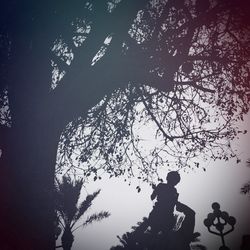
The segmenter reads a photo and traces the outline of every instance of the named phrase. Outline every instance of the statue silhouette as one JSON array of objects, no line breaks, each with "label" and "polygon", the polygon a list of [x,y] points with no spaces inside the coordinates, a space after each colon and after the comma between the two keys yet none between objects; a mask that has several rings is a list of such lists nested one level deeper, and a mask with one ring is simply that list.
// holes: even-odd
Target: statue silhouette
[{"label": "statue silhouette", "polygon": [[[180,176],[178,172],[173,171],[167,174],[167,183],[161,183],[156,186],[151,196],[152,201],[156,199],[156,202],[148,218],[144,218],[142,222],[138,223],[138,227],[133,227],[133,231],[125,233],[122,237],[118,237],[123,245],[110,248],[113,250],[123,249],[132,250],[190,250],[190,243],[196,239],[201,234],[197,233],[194,233],[195,219],[195,212],[188,206],[178,201],[178,196],[179,196],[175,187],[180,181]],[[183,216],[176,216],[174,213],[176,209]]]},{"label": "statue silhouette", "polygon": [[178,230],[174,231],[172,231],[171,237],[168,244],[170,246],[166,249],[177,250],[190,250],[190,243],[196,239],[200,234],[196,232],[197,233],[194,233],[195,221],[195,212],[191,208],[184,204],[180,202],[177,202],[176,206],[176,210],[183,213],[185,217],[184,218],[181,223],[181,225]]},{"label": "statue silhouette", "polygon": [[154,206],[152,211],[149,215],[148,221],[151,228],[152,233],[158,234],[160,232],[167,232],[173,228],[175,223],[174,214],[174,208],[178,200],[179,195],[175,187],[180,181],[180,176],[178,172],[174,171],[168,173],[167,178],[166,176],[167,183],[161,183],[157,185],[152,194],[151,197],[152,200],[157,199],[157,201]]}]

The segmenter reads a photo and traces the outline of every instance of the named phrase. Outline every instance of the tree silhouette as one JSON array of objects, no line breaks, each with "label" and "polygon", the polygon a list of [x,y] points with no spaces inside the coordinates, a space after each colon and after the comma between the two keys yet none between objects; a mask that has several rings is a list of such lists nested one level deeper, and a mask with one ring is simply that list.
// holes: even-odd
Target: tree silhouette
[{"label": "tree silhouette", "polygon": [[[128,79],[129,84],[108,94],[82,118],[77,119],[68,125],[61,136],[58,153],[57,171],[76,171],[80,168],[86,176],[91,174],[98,175],[98,170],[107,172],[112,176],[127,175],[132,177],[139,167],[140,178],[147,181],[151,180],[157,174],[158,166],[167,165],[171,162],[174,167],[200,167],[197,158],[201,156],[205,159],[222,159],[227,160],[231,157],[237,157],[233,151],[229,142],[239,134],[247,131],[241,131],[234,125],[237,120],[243,120],[243,115],[248,112],[249,91],[249,48],[247,44],[249,32],[249,25],[245,23],[246,33],[242,33],[244,29],[239,30],[240,18],[232,8],[237,6],[232,2],[214,4],[201,13],[201,7],[197,0],[198,7],[191,2],[175,4],[172,2],[158,1],[140,12],[129,31],[130,36],[124,40],[123,57],[133,65],[129,56],[136,56],[136,63],[142,67],[148,69],[147,73],[143,72],[139,79]],[[151,137],[141,133],[141,128],[145,125],[152,128]],[[155,140],[147,150],[141,150],[149,140]],[[98,163],[94,169],[92,162]],[[243,87],[248,91],[243,94]],[[112,45],[106,44],[107,48]]]},{"label": "tree silhouette", "polygon": [[55,197],[56,203],[56,208],[58,219],[58,226],[62,226],[63,232],[61,239],[62,243],[62,248],[65,250],[70,250],[72,246],[74,239],[73,232],[79,228],[87,225],[92,223],[96,221],[101,221],[101,220],[110,216],[110,212],[104,211],[90,215],[82,224],[77,226],[77,223],[85,213],[91,206],[93,201],[99,194],[101,190],[100,189],[92,194],[88,195],[87,196],[84,201],[83,201],[78,204],[79,202],[80,195],[83,184],[83,180],[79,179],[74,181],[70,179],[70,177],[63,176],[62,181],[57,181],[56,186],[56,199]]},{"label": "tree silhouette", "polygon": [[[54,206],[53,195],[55,168],[57,162],[57,171],[62,171],[65,165],[74,172],[79,165],[87,177],[94,172],[94,178],[98,178],[99,168],[113,176],[124,174],[132,177],[136,166],[143,180],[149,180],[157,174],[157,166],[170,163],[171,155],[179,168],[190,164],[198,167],[195,157],[202,153],[204,157],[213,159],[235,157],[228,142],[242,132],[234,125],[237,120],[242,120],[249,109],[249,24],[247,1],[200,1],[166,0],[146,1],[123,0],[97,1],[48,1],[14,0],[1,3],[0,24],[0,68],[1,76],[0,141],[1,153],[0,164],[2,212],[0,230],[7,248],[18,249],[54,249]],[[142,135],[136,133],[142,126],[154,124],[152,136],[160,139],[147,154],[141,149]],[[79,161],[76,165],[72,164],[77,153]],[[98,164],[88,164],[94,161]]]}]

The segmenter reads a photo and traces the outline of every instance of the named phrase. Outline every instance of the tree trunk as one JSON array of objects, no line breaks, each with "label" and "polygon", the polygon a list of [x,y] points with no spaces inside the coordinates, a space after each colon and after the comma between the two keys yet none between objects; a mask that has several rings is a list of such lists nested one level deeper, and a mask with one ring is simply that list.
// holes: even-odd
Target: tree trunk
[{"label": "tree trunk", "polygon": [[[126,75],[122,66],[118,72],[112,67],[117,60],[105,60],[109,64],[102,66],[89,67],[89,61],[82,64],[82,57],[72,66],[75,70],[67,72],[64,83],[53,92],[49,92],[49,85],[51,81],[50,50],[54,40],[63,29],[65,23],[69,24],[75,16],[75,10],[83,11],[81,8],[71,8],[72,14],[65,16],[63,10],[59,19],[55,13],[60,13],[61,2],[44,1],[39,4],[35,1],[26,0],[17,4],[8,26],[13,39],[13,65],[11,69],[13,79],[8,89],[9,98],[12,121],[12,126],[7,135],[2,149],[3,153],[0,159],[0,174],[1,204],[0,233],[2,249],[39,250],[49,250],[55,248],[54,231],[54,216],[53,189],[57,146],[61,132],[68,122],[80,115],[84,115],[87,110],[98,102],[106,94],[128,82],[127,78],[120,82],[122,76]],[[106,15],[99,21],[100,16],[96,12],[96,26],[94,32],[98,34],[88,38],[87,50],[90,60],[98,50],[100,45],[94,41],[104,41],[105,36],[114,30],[126,34],[141,2],[136,2],[136,8],[132,8],[128,13],[122,8],[117,14],[119,18],[111,15],[114,20],[109,20],[105,27]],[[123,3],[133,7],[135,1]],[[114,28],[115,20],[122,20]],[[121,36],[116,45],[120,48]],[[112,50],[116,59],[117,54],[116,50]],[[83,74],[82,68],[87,69]]]},{"label": "tree trunk", "polygon": [[[30,76],[28,71],[31,70],[28,63],[27,67],[22,67],[23,74],[17,74],[20,86],[10,90],[10,100],[12,120],[12,126],[3,150],[3,158],[1,162],[5,171],[5,175],[3,187],[6,192],[4,204],[6,204],[1,223],[4,227],[2,229],[6,245],[6,249],[35,250],[46,250],[54,249],[55,240],[54,237],[54,209],[53,198],[54,172],[56,160],[57,145],[64,124],[60,124],[53,116],[48,108],[41,101],[43,97],[42,92],[36,91],[31,87],[39,80],[36,74]],[[43,74],[48,67],[41,69]],[[44,78],[39,74],[42,82]]]},{"label": "tree trunk", "polygon": [[73,244],[74,238],[74,237],[69,226],[66,226],[63,233],[62,238],[62,244],[63,250],[70,250]]},{"label": "tree trunk", "polygon": [[5,217],[5,224],[9,226],[4,229],[9,241],[6,243],[12,247],[9,249],[24,249],[28,250],[43,249],[54,249],[54,227],[53,223],[54,219],[53,192],[54,170],[57,144],[58,139],[55,135],[53,138],[43,137],[37,131],[33,131],[27,134],[23,130],[21,136],[18,132],[10,143],[11,151],[6,153],[9,159],[8,180],[11,184],[9,192],[10,196],[7,213],[7,217]]},{"label": "tree trunk", "polygon": [[51,72],[48,55],[49,41],[33,34],[27,33],[25,35],[26,30],[22,30],[23,34],[16,34],[13,50],[14,55],[12,72],[14,72],[13,81],[8,90],[12,122],[12,126],[9,131],[3,147],[3,155],[0,162],[3,175],[0,189],[5,191],[0,200],[5,204],[1,213],[1,235],[2,239],[1,244],[2,249],[39,250],[51,250],[55,248],[54,227],[54,209],[53,198],[54,174],[56,159],[57,146],[61,132],[65,124],[61,123],[50,108],[50,103],[46,103],[49,95],[49,85]]}]

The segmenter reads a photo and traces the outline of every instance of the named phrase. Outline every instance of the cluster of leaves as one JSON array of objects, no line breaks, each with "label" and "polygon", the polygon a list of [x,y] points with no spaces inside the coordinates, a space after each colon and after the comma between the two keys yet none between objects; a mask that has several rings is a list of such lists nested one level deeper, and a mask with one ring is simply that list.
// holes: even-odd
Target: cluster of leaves
[{"label": "cluster of leaves", "polygon": [[249,182],[245,184],[244,184],[242,188],[241,189],[241,193],[245,194],[249,194],[250,192],[250,182]]},{"label": "cluster of leaves", "polygon": [[[249,196],[250,192],[250,181],[248,181],[248,182],[244,184],[241,188],[241,190],[240,190],[242,194],[247,195],[248,194]],[[250,159],[248,159],[247,162],[246,161],[248,167],[250,167]]]}]

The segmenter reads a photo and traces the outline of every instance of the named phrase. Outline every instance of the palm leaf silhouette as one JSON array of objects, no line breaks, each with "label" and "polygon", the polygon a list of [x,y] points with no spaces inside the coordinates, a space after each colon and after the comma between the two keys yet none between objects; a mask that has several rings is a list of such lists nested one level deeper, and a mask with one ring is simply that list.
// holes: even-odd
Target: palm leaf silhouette
[{"label": "palm leaf silhouette", "polygon": [[85,222],[84,221],[83,226],[89,225],[90,224],[96,221],[100,221],[105,218],[108,218],[110,215],[110,213],[105,211],[101,211],[103,212],[93,214],[87,218]]},{"label": "palm leaf silhouette", "polygon": [[87,196],[79,205],[79,201],[82,187],[83,187],[83,179],[77,179],[73,180],[67,176],[63,176],[61,182],[56,178],[55,191],[55,205],[58,217],[58,226],[60,225],[63,230],[62,241],[62,245],[63,249],[71,249],[74,240],[73,233],[76,230],[81,227],[92,223],[96,221],[97,222],[109,217],[110,213],[106,211],[102,211],[98,213],[95,213],[87,218],[83,224],[76,226],[76,224],[91,206],[93,201],[99,194],[101,190],[100,189],[93,193]]},{"label": "palm leaf silhouette", "polygon": [[101,190],[100,189],[98,190],[92,194],[87,196],[86,198],[79,206],[76,213],[75,214],[74,220],[75,222],[80,219],[80,218],[91,206],[93,201],[99,194]]}]

